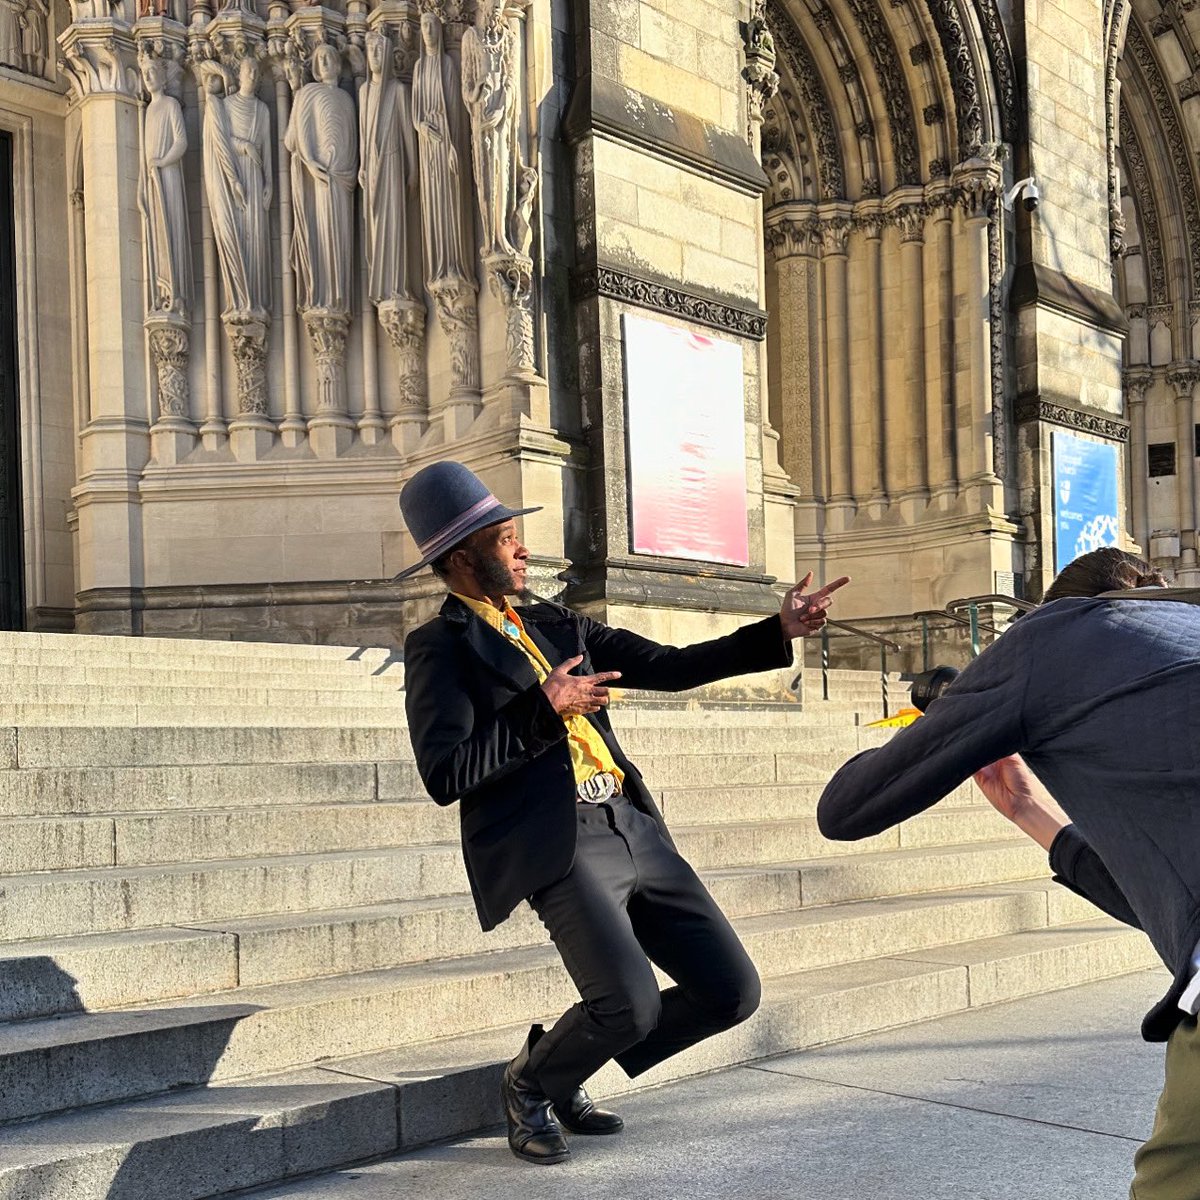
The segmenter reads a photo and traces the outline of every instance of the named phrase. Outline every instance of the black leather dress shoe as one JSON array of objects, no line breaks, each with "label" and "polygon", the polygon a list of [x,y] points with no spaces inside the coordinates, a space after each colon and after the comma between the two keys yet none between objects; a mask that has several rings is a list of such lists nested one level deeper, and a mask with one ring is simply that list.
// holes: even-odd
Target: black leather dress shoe
[{"label": "black leather dress shoe", "polygon": [[569,1148],[561,1128],[552,1111],[550,1101],[528,1074],[528,1052],[543,1030],[536,1025],[520,1054],[505,1068],[501,1083],[501,1098],[506,1117],[509,1145],[514,1155],[527,1161],[547,1165],[560,1162],[569,1157]]},{"label": "black leather dress shoe", "polygon": [[561,1125],[574,1134],[599,1135],[614,1134],[622,1130],[624,1125],[623,1119],[615,1113],[598,1108],[587,1094],[583,1087],[579,1087],[566,1104],[555,1104],[554,1113]]}]

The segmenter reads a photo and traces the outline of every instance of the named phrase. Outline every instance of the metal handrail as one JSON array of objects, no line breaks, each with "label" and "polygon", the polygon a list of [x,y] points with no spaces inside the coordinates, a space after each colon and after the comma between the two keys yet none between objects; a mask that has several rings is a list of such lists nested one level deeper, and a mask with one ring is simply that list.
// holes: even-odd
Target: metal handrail
[{"label": "metal handrail", "polygon": [[[858,628],[849,622],[827,619],[821,630],[821,650],[822,698],[827,701],[829,697],[829,627],[837,628],[852,636],[862,637],[880,645],[881,692],[884,719],[889,716],[887,677],[887,651],[899,652],[903,649],[900,645],[872,632]],[[802,679],[803,668],[794,678],[791,686],[793,691],[797,690]]]},{"label": "metal handrail", "polygon": [[[954,609],[968,607],[969,616],[972,658],[978,657],[980,651],[979,636],[979,605],[984,604],[1004,604],[1023,612],[1030,611],[1038,606],[1030,602],[1000,594],[988,594],[986,595],[964,598],[948,602],[946,606],[946,615],[951,615]],[[991,631],[998,634],[994,627],[988,626]]]},{"label": "metal handrail", "polygon": [[1015,608],[1023,612],[1031,611],[1037,608],[1037,604],[1008,595],[998,594],[983,595],[957,599],[949,602],[946,606],[946,611],[974,604],[978,605],[987,604],[1004,604]]}]

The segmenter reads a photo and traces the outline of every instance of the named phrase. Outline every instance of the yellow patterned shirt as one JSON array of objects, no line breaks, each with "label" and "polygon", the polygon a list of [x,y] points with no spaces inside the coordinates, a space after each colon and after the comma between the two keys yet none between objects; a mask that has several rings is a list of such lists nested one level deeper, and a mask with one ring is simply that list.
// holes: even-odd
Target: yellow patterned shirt
[{"label": "yellow patterned shirt", "polygon": [[[617,766],[599,731],[582,715],[563,717],[568,733],[568,742],[576,783],[580,783],[602,772],[610,772],[621,782],[624,774]],[[502,612],[488,601],[480,601],[458,593],[452,593],[490,626],[521,649],[529,660],[540,682],[544,682],[552,669],[535,643],[529,638],[520,619],[508,604]]]}]

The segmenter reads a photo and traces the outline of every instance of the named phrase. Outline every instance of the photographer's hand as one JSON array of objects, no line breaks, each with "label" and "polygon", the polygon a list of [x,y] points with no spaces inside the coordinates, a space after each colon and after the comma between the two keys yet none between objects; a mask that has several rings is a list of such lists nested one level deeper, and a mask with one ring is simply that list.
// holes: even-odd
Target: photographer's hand
[{"label": "photographer's hand", "polygon": [[1018,755],[1009,755],[974,773],[973,779],[993,807],[1047,851],[1062,828],[1071,820]]}]

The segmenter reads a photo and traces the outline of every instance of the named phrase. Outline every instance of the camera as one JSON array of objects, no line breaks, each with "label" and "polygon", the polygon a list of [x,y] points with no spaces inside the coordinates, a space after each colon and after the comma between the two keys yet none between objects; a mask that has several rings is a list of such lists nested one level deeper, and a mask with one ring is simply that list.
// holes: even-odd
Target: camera
[{"label": "camera", "polygon": [[1015,183],[1004,195],[1002,203],[1005,209],[1011,211],[1018,196],[1023,197],[1023,206],[1026,212],[1034,212],[1038,207],[1040,199],[1040,192],[1035,178],[1031,175]]},{"label": "camera", "polygon": [[922,713],[926,712],[930,704],[942,696],[958,676],[960,671],[952,667],[941,665],[917,674],[913,679],[911,687],[911,704]]}]

